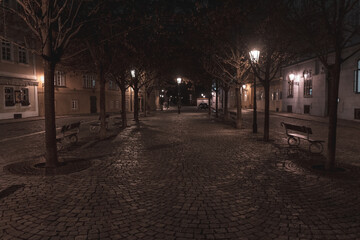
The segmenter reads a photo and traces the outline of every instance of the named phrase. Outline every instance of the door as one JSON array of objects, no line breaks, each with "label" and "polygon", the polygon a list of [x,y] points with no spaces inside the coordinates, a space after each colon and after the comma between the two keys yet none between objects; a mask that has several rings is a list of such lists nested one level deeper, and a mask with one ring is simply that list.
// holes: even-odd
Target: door
[{"label": "door", "polygon": [[90,96],[90,113],[97,113],[97,100],[96,96]]}]

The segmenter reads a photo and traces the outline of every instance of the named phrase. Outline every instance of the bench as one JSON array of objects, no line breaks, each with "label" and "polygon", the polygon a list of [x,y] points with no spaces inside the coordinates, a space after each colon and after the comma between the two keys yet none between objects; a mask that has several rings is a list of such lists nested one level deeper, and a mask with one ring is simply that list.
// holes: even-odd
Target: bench
[{"label": "bench", "polygon": [[309,152],[312,153],[318,153],[318,154],[322,153],[323,149],[323,142],[325,142],[321,140],[317,140],[310,138],[310,134],[312,134],[312,129],[308,127],[295,125],[283,122],[281,122],[281,126],[285,127],[287,138],[288,136],[288,144],[291,146],[299,146],[300,144],[300,139],[306,140],[310,143],[309,148]]},{"label": "bench", "polygon": [[[90,124],[90,129],[89,127],[90,132],[95,133],[100,131],[101,120],[101,116],[100,115],[98,121]],[[105,125],[106,129],[108,129],[108,125],[110,116],[111,115],[107,114],[105,116]]]},{"label": "bench", "polygon": [[78,140],[78,135],[80,128],[80,122],[76,122],[74,123],[66,124],[61,127],[60,134],[57,135],[56,140],[58,144],[57,143],[57,148],[58,150],[62,150],[64,146],[65,141],[67,141],[73,144],[75,144]]}]

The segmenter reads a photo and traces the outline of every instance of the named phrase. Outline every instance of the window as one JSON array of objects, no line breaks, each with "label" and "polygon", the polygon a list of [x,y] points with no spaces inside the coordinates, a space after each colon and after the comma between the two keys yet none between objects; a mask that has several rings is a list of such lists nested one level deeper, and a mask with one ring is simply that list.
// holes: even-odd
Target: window
[{"label": "window", "polygon": [[29,98],[29,89],[27,88],[23,88],[22,90],[21,101],[21,105],[24,106],[28,106],[30,105]]},{"label": "window", "polygon": [[83,75],[84,88],[95,88],[95,76],[93,75]]},{"label": "window", "polygon": [[311,97],[312,95],[312,80],[310,79],[308,80],[304,80],[304,97]]},{"label": "window", "polygon": [[117,84],[111,80],[109,80],[109,90],[119,90],[119,88]]},{"label": "window", "polygon": [[14,88],[10,87],[5,87],[5,106],[13,106],[15,105],[14,92]]},{"label": "window", "polygon": [[66,83],[65,72],[60,71],[56,71],[54,77],[54,86],[61,87],[65,87],[66,85]]},{"label": "window", "polygon": [[71,107],[72,105],[72,110],[78,110],[78,100],[72,100],[72,104]]},{"label": "window", "polygon": [[289,80],[288,83],[288,95],[287,97],[289,98],[293,98],[294,82],[294,80]]},{"label": "window", "polygon": [[8,61],[12,61],[11,50],[11,43],[9,41],[3,40],[2,41],[2,46],[1,50],[2,54],[2,60]]},{"label": "window", "polygon": [[358,60],[357,65],[357,70],[355,70],[354,88],[354,92],[356,93],[360,93],[360,60]]},{"label": "window", "polygon": [[278,100],[278,93],[277,92],[273,92],[272,95],[272,101]]},{"label": "window", "polygon": [[19,63],[28,64],[27,54],[27,50],[25,48],[21,47],[19,47],[18,50]]}]

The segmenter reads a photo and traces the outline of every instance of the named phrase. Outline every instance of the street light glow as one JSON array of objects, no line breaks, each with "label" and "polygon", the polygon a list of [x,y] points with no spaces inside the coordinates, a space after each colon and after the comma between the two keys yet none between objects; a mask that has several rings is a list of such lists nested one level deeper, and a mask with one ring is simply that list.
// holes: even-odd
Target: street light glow
[{"label": "street light glow", "polygon": [[180,84],[182,80],[183,79],[179,77],[178,79],[177,77],[177,83]]},{"label": "street light glow", "polygon": [[134,79],[135,77],[135,70],[131,70],[131,75]]},{"label": "street light glow", "polygon": [[290,75],[289,73],[289,78],[292,82],[294,80],[295,76],[292,72]]},{"label": "street light glow", "polygon": [[254,50],[256,49],[253,50],[249,52],[251,61],[254,63],[257,63],[259,59],[260,51],[258,50]]}]

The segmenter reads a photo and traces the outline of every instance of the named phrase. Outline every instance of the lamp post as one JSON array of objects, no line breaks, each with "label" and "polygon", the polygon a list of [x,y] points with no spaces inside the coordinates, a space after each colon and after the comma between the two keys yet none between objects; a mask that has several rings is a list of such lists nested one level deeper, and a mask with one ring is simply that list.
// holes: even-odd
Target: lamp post
[{"label": "lamp post", "polygon": [[[254,72],[254,97],[253,114],[253,133],[257,133],[257,111],[256,94],[256,77]],[[249,52],[250,56],[250,59],[252,63],[257,64],[259,59],[260,53],[260,51],[253,49],[255,50],[253,50]]]},{"label": "lamp post", "polygon": [[178,89],[178,114],[180,114],[181,105],[180,92],[180,85],[182,80],[183,79],[179,77],[178,79],[177,77]]}]

